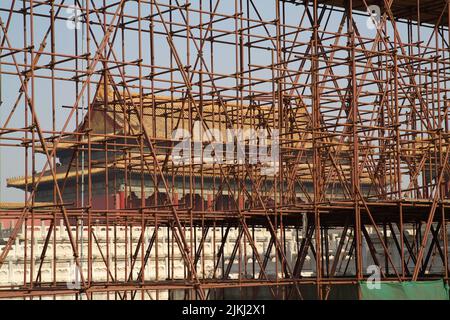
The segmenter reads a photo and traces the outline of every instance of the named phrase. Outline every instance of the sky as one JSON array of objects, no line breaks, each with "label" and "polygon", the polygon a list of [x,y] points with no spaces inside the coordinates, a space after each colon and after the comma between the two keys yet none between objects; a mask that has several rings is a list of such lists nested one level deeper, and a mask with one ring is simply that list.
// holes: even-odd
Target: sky
[{"label": "sky", "polygon": [[[16,189],[6,188],[6,178],[24,175],[25,161],[25,154],[23,148],[0,147],[0,202],[8,202],[23,201],[24,193]],[[52,129],[51,104],[51,81],[39,79],[35,81],[35,94],[34,99],[39,121],[44,130]],[[76,100],[76,89],[74,83],[60,81],[56,81],[55,95],[56,115],[56,130],[61,129],[68,116],[69,110],[63,106],[73,106]],[[2,103],[0,107],[0,123],[3,125],[17,97],[20,86],[19,78],[15,75],[3,74],[1,78]],[[55,25],[56,35],[56,51],[60,53],[71,54],[75,52],[74,41],[77,32],[68,27],[67,20],[61,20]],[[231,74],[235,72],[235,52],[233,47],[216,49],[214,53],[215,59],[214,68],[217,73]],[[24,48],[23,27],[22,15],[17,15],[13,18],[8,34],[8,38],[14,48]],[[156,36],[155,41],[155,53],[156,65],[169,66],[170,57],[168,44],[164,36]],[[133,61],[138,59],[138,49],[137,33],[130,32],[127,36],[125,60]],[[246,54],[244,65],[250,62],[255,65],[268,65],[271,61],[270,50],[253,51],[250,59]],[[274,1],[254,0],[263,19],[269,21],[275,19]],[[25,124],[25,104],[22,98],[9,124],[10,128],[23,128]],[[34,26],[35,46],[39,45],[48,27],[48,20],[36,16],[33,22]],[[297,25],[303,10],[302,6],[286,5],[286,24]],[[367,17],[357,17],[356,21],[365,36],[374,37],[376,32],[366,27]],[[218,11],[225,14],[234,14],[234,1],[223,1]],[[340,13],[333,13],[330,17],[328,30],[336,31],[340,20]],[[150,43],[148,37],[142,40],[144,63],[149,63],[149,51]],[[233,30],[234,26],[233,20],[229,20],[215,23],[216,28],[222,29]],[[40,171],[45,161],[43,155],[36,154],[36,170]],[[184,40],[176,39],[175,44],[178,50],[186,52],[186,44]],[[299,41],[308,42],[310,35],[310,31],[305,31],[300,34]],[[48,13],[49,6],[37,7],[35,14],[42,13]],[[195,25],[199,20],[199,15],[190,14],[190,24]],[[218,81],[218,84],[233,86],[235,82],[231,79]],[[3,65],[1,69],[5,72],[15,72],[14,67],[10,65]],[[0,2],[0,9],[9,8],[12,0]],[[268,70],[253,74],[256,77],[269,77]],[[142,9],[142,16],[150,15],[150,7],[145,5]],[[264,29],[260,27],[253,30],[254,34],[266,35]],[[136,2],[129,2],[129,12],[136,12]],[[8,16],[8,12],[0,11],[1,20],[6,23]],[[67,19],[71,16],[72,12],[64,10],[59,15]],[[15,55],[19,63],[23,62],[24,56],[21,52]],[[191,64],[195,57],[195,47],[191,44]],[[11,56],[1,59],[4,64],[13,62]],[[66,69],[74,68],[73,62],[62,64]],[[73,130],[77,122],[72,119],[68,130]],[[205,46],[205,60],[209,59],[209,47]],[[39,75],[50,76],[49,71],[39,70]],[[80,29],[78,33],[78,41],[83,42],[83,35]],[[271,91],[266,84],[259,86],[261,90]],[[127,74],[136,74],[136,68],[129,68]],[[43,57],[40,62],[44,64],[49,62],[49,57]],[[251,9],[251,18],[258,19],[253,9]],[[142,21],[143,29],[148,28],[148,21]],[[198,7],[199,1],[192,1],[192,7]],[[268,27],[270,32],[275,36],[275,28]],[[20,8],[22,2],[17,0],[16,9]],[[405,35],[406,29],[400,28],[401,35]],[[95,31],[99,37],[101,32],[98,27]],[[85,107],[88,103],[86,98],[82,100]],[[204,1],[204,6],[208,7],[210,1]],[[95,0],[96,5],[100,5],[103,1]],[[4,34],[0,31],[0,39],[4,39]],[[90,50],[84,49],[94,54],[94,46]],[[120,53],[120,46],[116,46],[115,50]],[[49,50],[50,42],[49,40],[45,51]],[[161,24],[155,30],[162,31]],[[210,16],[204,15],[203,19],[208,20]],[[179,15],[175,14],[175,18],[182,19]],[[183,55],[183,63],[188,64]],[[309,22],[305,22],[304,26],[309,26]],[[159,3],[166,3],[170,0],[166,0]],[[168,14],[163,15],[168,20]],[[19,137],[19,134],[9,136]],[[26,46],[30,45],[29,38]],[[265,45],[270,45],[267,41]]]}]

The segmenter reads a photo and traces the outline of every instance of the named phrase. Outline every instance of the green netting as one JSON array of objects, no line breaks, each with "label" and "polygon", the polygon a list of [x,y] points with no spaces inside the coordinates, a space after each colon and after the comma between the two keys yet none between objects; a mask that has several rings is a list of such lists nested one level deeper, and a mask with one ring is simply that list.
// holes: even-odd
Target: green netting
[{"label": "green netting", "polygon": [[381,283],[379,288],[371,288],[369,283],[364,281],[359,283],[362,300],[449,300],[449,287],[445,285],[443,280],[436,281],[412,282],[403,282],[401,283],[397,282]]}]

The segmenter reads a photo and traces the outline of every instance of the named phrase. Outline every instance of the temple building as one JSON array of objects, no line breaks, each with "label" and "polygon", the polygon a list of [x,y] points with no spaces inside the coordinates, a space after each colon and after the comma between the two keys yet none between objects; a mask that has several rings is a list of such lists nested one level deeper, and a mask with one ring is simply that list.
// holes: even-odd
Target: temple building
[{"label": "temple building", "polygon": [[[127,94],[120,94],[110,85],[100,85],[90,111],[73,135],[62,137],[56,148],[57,167],[56,174],[66,207],[86,207],[91,202],[90,209],[97,210],[147,207],[162,209],[168,202],[167,195],[180,210],[187,209],[198,212],[232,210],[258,206],[259,200],[252,196],[253,185],[245,177],[244,170],[236,171],[238,161],[244,166],[245,162],[250,163],[249,156],[261,149],[261,137],[256,133],[245,136],[245,130],[266,131],[268,163],[253,161],[252,169],[259,178],[258,192],[267,206],[271,207],[282,198],[284,203],[291,205],[304,203],[313,195],[313,155],[310,128],[311,118],[306,106],[292,108],[291,125],[296,127],[296,132],[286,137],[280,132],[279,147],[283,150],[281,159],[271,160],[271,150],[274,143],[269,128],[284,127],[275,118],[279,115],[273,111],[273,104],[265,102],[258,104],[242,106],[236,103],[185,99],[163,96],[146,96],[141,98],[135,93],[130,100]],[[338,187],[343,179],[351,180],[351,167],[348,159],[349,145],[333,137],[335,146],[343,154],[338,167],[346,176],[337,175],[331,162],[321,169],[324,176],[328,175],[329,197],[336,199],[344,196],[345,189]],[[286,192],[275,191],[272,184],[279,162],[285,157],[298,157],[297,184],[283,183]],[[41,203],[53,203],[55,199],[54,180],[51,171],[45,171],[36,191],[35,201]],[[7,187],[30,191],[33,187],[29,178],[17,177],[8,179]],[[361,189],[366,193],[373,191],[367,171],[360,176]],[[173,155],[176,145],[184,143],[193,150],[188,155],[179,152]],[[224,140],[240,128],[241,145],[235,140],[227,144]],[[229,116],[239,108],[246,108],[248,116],[244,119]],[[228,184],[217,177],[220,170],[229,170]],[[145,133],[152,142],[157,162],[145,139]],[[213,146],[212,159],[203,152],[209,146]],[[287,151],[291,145],[303,152],[297,153]],[[197,113],[200,104],[201,116],[193,120],[192,115]],[[160,169],[165,174],[167,186],[161,180]],[[143,113],[142,124],[136,114],[141,109]],[[225,159],[230,150],[234,156],[231,160]],[[220,103],[225,104],[227,114],[223,112]],[[52,152],[52,142],[46,146]],[[236,159],[242,153],[246,159]],[[86,149],[88,138],[91,147]],[[200,144],[200,153],[195,151]],[[222,155],[217,156],[219,148]]]}]

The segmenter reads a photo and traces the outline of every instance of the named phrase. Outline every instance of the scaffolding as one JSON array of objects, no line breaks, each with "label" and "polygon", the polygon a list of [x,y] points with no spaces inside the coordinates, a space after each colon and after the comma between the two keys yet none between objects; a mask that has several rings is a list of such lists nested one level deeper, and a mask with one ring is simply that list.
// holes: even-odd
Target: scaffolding
[{"label": "scaffolding", "polygon": [[[264,287],[273,298],[303,298],[305,285],[314,285],[316,298],[328,299],[331,287],[358,283],[368,278],[362,248],[367,245],[371,260],[381,269],[381,281],[448,280],[449,145],[449,114],[450,60],[449,1],[344,0],[340,1],[170,0],[21,0],[0,2],[0,58],[2,89],[0,141],[3,162],[23,166],[23,177],[8,179],[8,187],[23,190],[24,200],[21,204],[2,204],[0,218],[11,225],[0,255],[0,271],[19,238],[26,245],[20,258],[23,270],[23,283],[0,287],[0,298],[73,297],[90,300],[102,292],[109,299],[143,299],[148,291],[182,290],[188,299],[213,299],[218,289]],[[75,288],[58,275],[57,226],[65,233],[81,283]],[[138,230],[139,237],[126,236],[126,262],[117,259],[118,231]],[[105,265],[105,280],[98,280],[92,266],[96,249]],[[287,258],[287,232],[297,235],[294,260]],[[213,249],[213,272],[206,272],[204,255],[207,241]],[[159,249],[163,244],[167,250],[168,268],[159,275]],[[269,233],[270,242],[263,250],[257,245],[256,229]],[[303,271],[307,254],[313,254],[314,272],[307,276]],[[46,225],[43,245],[37,246],[35,226]],[[340,233],[335,252],[329,250],[330,229]],[[105,245],[100,245],[96,232],[102,226],[106,233]],[[42,264],[51,263],[53,273],[44,278]],[[343,263],[354,264],[354,272],[340,272]],[[172,276],[179,264],[184,269],[182,279]],[[265,149],[270,160],[252,157]],[[155,269],[155,278],[146,278],[145,268]],[[224,257],[225,245],[231,242],[231,256]],[[238,278],[230,277],[230,270],[237,264]],[[269,264],[275,267],[274,275],[266,272]],[[173,154],[182,143],[184,153]],[[230,230],[238,230],[234,238],[228,237]],[[159,244],[162,232],[168,236]],[[237,132],[231,141],[223,140]],[[431,272],[432,265],[440,270]]]}]

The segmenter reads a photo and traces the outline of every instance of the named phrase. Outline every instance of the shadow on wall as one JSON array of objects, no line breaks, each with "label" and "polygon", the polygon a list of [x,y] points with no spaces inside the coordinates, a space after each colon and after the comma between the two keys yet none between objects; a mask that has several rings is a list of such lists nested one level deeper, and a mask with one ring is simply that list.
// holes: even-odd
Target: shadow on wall
[{"label": "shadow on wall", "polygon": [[[262,286],[260,287],[225,288],[217,289],[211,289],[209,295],[209,300],[274,300],[272,295],[268,286]],[[331,285],[329,293],[328,300],[358,300],[358,285],[349,285]],[[271,287],[275,295],[276,300],[301,300],[294,285],[290,285],[288,286],[273,286]],[[300,285],[298,286],[304,300],[317,300],[316,285]],[[181,290],[171,290],[169,293],[169,300],[182,300],[190,298],[189,291]]]}]

